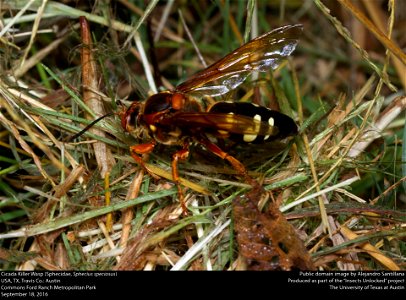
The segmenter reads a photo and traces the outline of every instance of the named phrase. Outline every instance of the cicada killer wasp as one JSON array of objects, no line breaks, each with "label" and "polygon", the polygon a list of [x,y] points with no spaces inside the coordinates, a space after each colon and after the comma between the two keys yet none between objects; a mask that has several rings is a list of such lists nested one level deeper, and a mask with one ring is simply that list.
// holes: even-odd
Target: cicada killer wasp
[{"label": "cicada killer wasp", "polygon": [[199,72],[172,90],[160,92],[151,96],[144,102],[134,102],[121,116],[122,127],[128,132],[134,132],[136,128],[143,128],[151,138],[147,143],[135,145],[130,147],[131,154],[135,161],[145,168],[142,155],[152,152],[157,143],[168,145],[177,145],[181,147],[172,157],[172,177],[178,188],[180,202],[184,211],[186,210],[181,187],[179,181],[178,162],[186,159],[189,154],[189,147],[192,142],[196,142],[202,145],[209,151],[230,163],[234,169],[250,183],[255,182],[248,174],[244,165],[235,158],[224,151],[209,138],[211,136],[221,140],[227,138],[240,142],[253,143],[266,142],[287,137],[297,133],[297,126],[293,119],[288,116],[276,111],[250,103],[226,102],[218,102],[205,110],[197,100],[201,96],[221,96],[235,89],[254,71],[265,72],[271,69],[276,69],[295,49],[303,29],[302,24],[281,27],[260,36],[248,42],[205,69]]}]

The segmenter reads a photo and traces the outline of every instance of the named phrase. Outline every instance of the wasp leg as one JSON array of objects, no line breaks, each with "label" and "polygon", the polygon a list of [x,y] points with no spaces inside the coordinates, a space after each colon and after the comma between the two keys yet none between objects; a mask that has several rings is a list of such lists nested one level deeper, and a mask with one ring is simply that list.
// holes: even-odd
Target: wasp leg
[{"label": "wasp leg", "polygon": [[237,172],[251,185],[255,188],[259,186],[259,183],[249,175],[244,165],[239,161],[235,158],[224,151],[218,146],[210,141],[206,136],[201,136],[198,138],[198,142],[205,146],[209,151],[223,159],[228,161]]},{"label": "wasp leg", "polygon": [[189,143],[185,142],[182,149],[174,153],[172,157],[172,164],[171,162],[173,180],[177,186],[179,198],[179,202],[180,202],[182,208],[183,214],[187,215],[187,209],[184,198],[183,192],[181,187],[179,175],[178,170],[178,161],[182,161],[186,160],[189,155]]},{"label": "wasp leg", "polygon": [[148,154],[152,152],[154,148],[156,143],[155,141],[151,141],[151,142],[143,144],[141,144],[130,146],[130,153],[134,160],[155,179],[159,179],[159,177],[151,172],[146,166],[143,159],[140,155]]}]

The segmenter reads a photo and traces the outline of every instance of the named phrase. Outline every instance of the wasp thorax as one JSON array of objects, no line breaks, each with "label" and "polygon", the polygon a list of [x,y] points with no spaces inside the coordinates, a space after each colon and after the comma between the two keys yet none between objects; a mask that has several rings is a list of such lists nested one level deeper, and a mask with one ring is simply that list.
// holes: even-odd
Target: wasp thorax
[{"label": "wasp thorax", "polygon": [[172,93],[168,91],[164,91],[166,92],[161,92],[152,96],[148,98],[145,104],[144,111],[144,115],[148,115],[157,113],[162,112],[168,110],[172,108]]}]

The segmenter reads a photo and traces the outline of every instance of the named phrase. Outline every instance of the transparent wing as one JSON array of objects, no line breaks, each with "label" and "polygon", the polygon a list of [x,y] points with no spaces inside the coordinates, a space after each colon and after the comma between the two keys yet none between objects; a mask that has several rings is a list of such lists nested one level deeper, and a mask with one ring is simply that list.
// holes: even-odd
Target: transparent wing
[{"label": "transparent wing", "polygon": [[275,29],[258,37],[243,45],[210,66],[194,75],[189,79],[176,87],[176,90],[185,93],[198,94],[212,96],[217,96],[222,95],[238,87],[247,77],[253,71],[265,72],[270,69],[276,69],[286,57],[288,57],[295,49],[303,29],[303,25],[297,25],[289,25]]}]

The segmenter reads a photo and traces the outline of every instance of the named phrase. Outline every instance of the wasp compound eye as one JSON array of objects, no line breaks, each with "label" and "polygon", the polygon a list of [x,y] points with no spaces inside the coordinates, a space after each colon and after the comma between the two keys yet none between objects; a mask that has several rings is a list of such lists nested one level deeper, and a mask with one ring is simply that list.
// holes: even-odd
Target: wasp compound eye
[{"label": "wasp compound eye", "polygon": [[140,113],[141,108],[140,103],[136,102],[134,102],[121,116],[121,124],[124,130],[128,132],[129,132],[133,130],[137,125],[137,121]]}]

